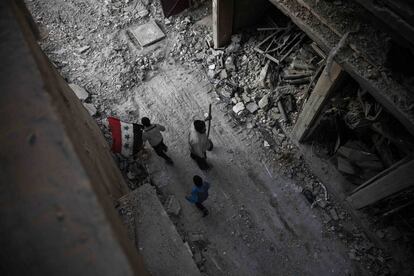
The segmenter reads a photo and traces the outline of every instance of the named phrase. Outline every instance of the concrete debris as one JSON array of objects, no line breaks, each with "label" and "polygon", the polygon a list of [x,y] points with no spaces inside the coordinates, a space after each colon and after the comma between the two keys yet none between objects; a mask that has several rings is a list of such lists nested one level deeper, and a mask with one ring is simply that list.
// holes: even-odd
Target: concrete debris
[{"label": "concrete debris", "polygon": [[204,239],[204,235],[202,233],[198,232],[194,232],[189,234],[189,241],[193,242],[197,242],[205,240]]},{"label": "concrete debris", "polygon": [[145,24],[134,27],[129,30],[141,46],[144,47],[148,46],[154,43],[159,41],[165,37],[165,35],[162,30],[158,27],[157,23],[153,20],[151,20],[151,21]]},{"label": "concrete debris", "polygon": [[220,79],[223,80],[228,78],[228,75],[226,69],[222,69],[220,72]]},{"label": "concrete debris", "polygon": [[269,71],[270,63],[270,61],[267,61],[265,65],[261,70],[258,78],[257,83],[259,87],[267,87],[266,79],[268,75]]},{"label": "concrete debris", "polygon": [[226,86],[223,87],[218,90],[219,94],[225,98],[231,99],[230,98],[232,97],[233,93],[232,89],[230,87]]},{"label": "concrete debris", "polygon": [[245,110],[245,106],[243,102],[239,102],[235,105],[234,105],[232,109],[235,114],[239,115]]},{"label": "concrete debris", "polygon": [[169,196],[166,201],[165,204],[166,209],[167,213],[171,215],[178,216],[180,212],[181,208],[180,204],[176,198],[174,197],[176,196]]},{"label": "concrete debris", "polygon": [[93,116],[97,114],[97,110],[95,106],[93,104],[89,103],[83,103],[84,106],[91,116]]},{"label": "concrete debris", "polygon": [[269,107],[270,103],[269,94],[267,94],[261,98],[258,104],[261,109],[265,110]]},{"label": "concrete debris", "polygon": [[236,71],[236,67],[234,63],[233,57],[232,56],[228,56],[225,61],[225,66],[226,70],[231,71],[229,72]]},{"label": "concrete debris", "polygon": [[214,77],[217,75],[215,71],[213,70],[209,70],[207,74],[210,79],[216,78]]},{"label": "concrete debris", "polygon": [[79,48],[78,47],[77,51],[82,54],[83,53],[84,53],[90,49],[92,47],[88,46],[84,46]]},{"label": "concrete debris", "polygon": [[234,34],[231,39],[231,43],[227,46],[226,50],[226,54],[230,54],[238,51],[241,47],[240,42],[241,44],[241,34]]},{"label": "concrete debris", "polygon": [[248,104],[247,102],[246,108],[249,112],[253,114],[254,113],[259,109],[259,106],[254,102],[249,102]]},{"label": "concrete debris", "polygon": [[70,83],[69,86],[80,100],[82,101],[86,100],[89,96],[89,93],[83,88],[76,84],[72,83]]},{"label": "concrete debris", "polygon": [[251,97],[248,95],[244,93],[243,92],[242,97],[243,102],[247,104],[248,103],[252,101]]}]

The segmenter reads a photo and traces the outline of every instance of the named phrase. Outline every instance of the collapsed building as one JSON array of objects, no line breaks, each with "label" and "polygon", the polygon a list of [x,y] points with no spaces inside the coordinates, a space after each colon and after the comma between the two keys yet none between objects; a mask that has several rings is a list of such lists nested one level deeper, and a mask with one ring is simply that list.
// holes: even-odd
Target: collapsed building
[{"label": "collapsed building", "polygon": [[[172,45],[171,56],[189,66],[200,66],[205,72],[213,88],[212,92],[234,124],[259,132],[263,146],[274,154],[279,162],[285,162],[284,174],[290,178],[300,179],[304,184],[302,193],[312,207],[326,208],[335,220],[339,219],[327,198],[327,191],[359,221],[369,238],[380,243],[384,235],[412,246],[414,196],[413,159],[414,143],[413,76],[414,25],[412,14],[414,7],[407,1],[347,1],[287,0],[251,1],[212,0],[212,18],[191,29],[192,21],[189,16],[180,14],[184,9],[210,4],[205,1],[168,1],[162,0],[162,22],[177,29],[178,42]],[[56,70],[63,66],[55,62],[53,67],[35,43],[41,34],[22,1],[9,1],[2,4],[2,28],[7,27],[14,31],[5,34],[14,44],[2,44],[7,70],[1,75],[10,77],[3,85],[2,110],[10,110],[10,119],[1,127],[6,140],[4,170],[6,188],[14,191],[12,198],[4,192],[2,200],[4,206],[15,206],[12,211],[4,211],[3,237],[11,237],[4,245],[9,251],[21,251],[23,246],[33,242],[32,250],[19,256],[29,262],[13,272],[24,272],[28,270],[58,272],[65,261],[76,265],[72,269],[79,272],[104,273],[108,268],[121,267],[119,273],[146,274],[142,259],[116,216],[115,204],[124,220],[128,219],[124,200],[129,191],[152,181],[145,164],[145,156],[138,162],[110,155],[108,146],[92,118],[97,112],[93,104],[79,101],[70,90],[80,90],[75,85],[67,86]],[[157,56],[135,62],[131,68],[136,82],[146,81],[148,71],[159,61]],[[351,250],[354,259],[375,255],[375,247]],[[27,232],[14,231],[16,224],[31,230],[34,216],[40,220],[35,231]],[[147,46],[135,33],[138,29],[130,28],[127,34],[135,44]],[[197,267],[203,272],[202,254],[192,248]],[[13,96],[28,100],[25,110],[17,109]],[[291,162],[291,152],[302,152],[305,161],[299,163]],[[90,228],[72,228],[71,221],[89,221]],[[122,90],[135,86],[127,74],[122,80]],[[376,274],[385,267],[377,258],[371,264]],[[27,164],[23,154],[29,152],[37,158]],[[49,236],[48,243],[36,243],[40,234]],[[54,262],[38,265],[51,254],[56,256]],[[27,125],[27,131],[20,132],[14,128],[14,124]],[[135,8],[150,5],[152,1],[137,1]],[[307,171],[313,171],[321,181],[310,180]],[[320,167],[315,159],[327,160],[328,167]],[[86,207],[97,211],[92,215],[81,212]],[[20,258],[9,260],[11,265],[17,267]],[[168,197],[163,204],[174,205],[172,197]],[[90,267],[80,259],[92,260],[94,266]],[[188,265],[187,272],[196,269],[194,265]],[[21,244],[11,244],[11,240],[21,240]],[[184,258],[187,253],[177,250],[178,254]],[[82,48],[79,53],[87,52],[90,48]],[[109,141],[111,135],[102,128]],[[41,140],[45,134],[51,141]],[[108,242],[102,245],[99,239],[104,239]],[[81,244],[74,249],[72,242]],[[43,252],[35,258],[32,253]],[[30,181],[33,188],[25,187]],[[39,111],[46,112],[37,118]],[[20,49],[19,55],[11,54]],[[309,168],[302,168],[307,161]],[[112,9],[116,17],[117,7]],[[142,8],[142,16],[148,16]],[[34,92],[29,98],[27,91]]]}]

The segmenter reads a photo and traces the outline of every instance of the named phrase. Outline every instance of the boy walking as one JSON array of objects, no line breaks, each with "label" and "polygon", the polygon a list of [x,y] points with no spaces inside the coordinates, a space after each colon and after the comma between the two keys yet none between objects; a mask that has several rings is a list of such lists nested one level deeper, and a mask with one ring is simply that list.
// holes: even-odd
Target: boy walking
[{"label": "boy walking", "polygon": [[195,120],[190,130],[189,139],[190,150],[190,154],[191,158],[195,160],[201,170],[208,170],[210,167],[206,160],[207,160],[206,151],[209,149],[210,145],[206,132],[206,125],[204,121],[199,120]]},{"label": "boy walking", "polygon": [[173,163],[172,159],[164,152],[167,152],[168,148],[164,143],[163,141],[163,137],[161,133],[161,132],[165,131],[165,127],[161,125],[157,124],[151,124],[150,119],[146,117],[141,118],[141,122],[144,127],[143,133],[142,134],[142,138],[143,142],[148,141],[149,143],[153,148],[157,154],[159,156],[163,158],[169,164],[173,164]]},{"label": "boy walking", "polygon": [[203,180],[200,176],[196,175],[193,178],[193,180],[195,187],[193,187],[192,191],[190,196],[186,196],[186,199],[190,202],[196,205],[197,208],[203,213],[203,217],[208,216],[209,212],[206,207],[202,204],[208,197],[209,196],[208,191],[210,187],[210,185],[207,181],[203,181]]}]

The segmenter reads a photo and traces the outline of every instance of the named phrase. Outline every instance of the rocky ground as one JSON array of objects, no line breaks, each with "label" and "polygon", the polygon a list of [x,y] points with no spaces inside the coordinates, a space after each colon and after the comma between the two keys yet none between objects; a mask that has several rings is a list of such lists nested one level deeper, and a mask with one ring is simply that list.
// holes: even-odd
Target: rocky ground
[{"label": "rocky ground", "polygon": [[[202,230],[204,236],[192,243],[194,258],[200,270],[207,275],[233,275],[264,274],[276,271],[304,275],[358,275],[362,274],[383,275],[397,274],[398,266],[387,253],[377,247],[370,241],[342,207],[336,204],[324,186],[311,172],[299,151],[284,134],[293,124],[305,98],[308,87],[321,59],[305,39],[286,59],[282,66],[276,67],[253,49],[270,34],[252,29],[233,36],[231,44],[224,49],[213,50],[212,46],[210,6],[205,5],[165,20],[158,1],[124,1],[108,0],[56,1],[36,0],[27,3],[42,33],[41,47],[62,75],[75,89],[89,111],[99,124],[108,116],[116,116],[126,121],[136,122],[144,113],[173,128],[182,130],[167,134],[176,158],[186,149],[185,138],[189,120],[194,117],[194,106],[201,110],[196,115],[201,116],[208,102],[214,102],[218,122],[212,129],[218,145],[227,150],[223,155],[213,154],[212,159],[219,163],[220,157],[232,161],[224,165],[231,173],[220,171],[220,165],[212,169],[218,171],[207,176],[219,184],[222,178],[239,180],[246,188],[241,187],[232,195],[232,189],[220,188],[211,200],[220,207],[212,207],[219,215],[208,224],[196,219],[197,213],[180,198],[181,214],[169,213],[184,241],[191,240],[190,236]],[[194,168],[181,161],[176,166],[184,172],[179,174],[167,168],[147,151],[136,161],[115,157],[132,190],[143,183],[153,182],[166,209],[171,203],[171,195],[183,196],[190,186],[182,187],[178,185],[182,178],[190,176]],[[167,37],[148,47],[140,47],[130,34],[131,27],[145,23],[154,18]],[[119,210],[128,226],[128,216],[133,216],[133,205],[122,204]],[[292,83],[286,76],[304,74],[302,83]],[[162,182],[176,183],[179,188],[163,187]],[[246,257],[255,265],[236,264]],[[317,247],[312,238],[327,244],[323,248]],[[289,214],[289,204],[299,209]],[[309,225],[298,226],[302,217]],[[275,181],[281,184],[279,188],[270,187]],[[306,255],[311,256],[310,265],[306,264]],[[273,216],[278,217],[277,223],[272,224]],[[257,188],[263,177],[265,184]],[[175,91],[172,99],[168,89]],[[103,128],[104,134],[110,139],[109,133]],[[252,198],[264,203],[252,202]],[[272,23],[264,22],[265,27]],[[220,220],[228,223],[223,226]]]}]

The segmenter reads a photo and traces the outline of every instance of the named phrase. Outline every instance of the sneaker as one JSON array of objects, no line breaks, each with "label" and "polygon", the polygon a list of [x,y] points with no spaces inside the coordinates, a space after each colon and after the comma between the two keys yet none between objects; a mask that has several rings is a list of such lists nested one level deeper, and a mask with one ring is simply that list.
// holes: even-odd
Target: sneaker
[{"label": "sneaker", "polygon": [[205,216],[209,215],[209,212],[206,208],[203,212],[203,217],[207,217]]}]

